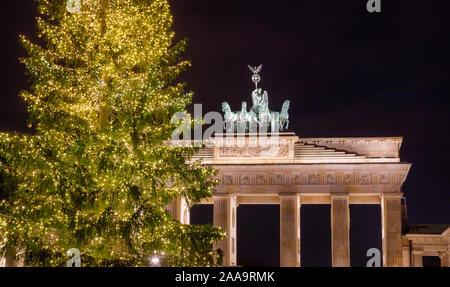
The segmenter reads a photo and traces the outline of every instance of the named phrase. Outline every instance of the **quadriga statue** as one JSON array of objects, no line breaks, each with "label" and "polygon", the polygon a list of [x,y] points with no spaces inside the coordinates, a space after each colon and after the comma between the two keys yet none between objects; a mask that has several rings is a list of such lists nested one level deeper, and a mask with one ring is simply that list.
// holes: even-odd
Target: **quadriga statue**
[{"label": "quadriga statue", "polygon": [[290,105],[290,101],[288,100],[283,103],[281,112],[274,112],[269,109],[269,103],[267,90],[263,92],[261,88],[256,88],[252,93],[252,106],[248,112],[247,107],[247,103],[243,101],[241,111],[237,112],[232,112],[228,103],[224,102],[222,105],[222,111],[225,113],[224,118],[225,121],[224,128],[227,132],[237,132],[241,133],[246,132],[268,132],[287,131],[289,126],[289,115],[288,113]]}]

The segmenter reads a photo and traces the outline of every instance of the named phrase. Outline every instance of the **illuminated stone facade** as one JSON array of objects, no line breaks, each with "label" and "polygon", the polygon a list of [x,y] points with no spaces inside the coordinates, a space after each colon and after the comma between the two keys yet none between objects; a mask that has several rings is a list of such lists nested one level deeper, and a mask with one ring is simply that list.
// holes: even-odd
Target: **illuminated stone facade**
[{"label": "illuminated stone facade", "polygon": [[[209,147],[201,149],[192,160],[199,160],[218,169],[220,183],[213,198],[201,202],[214,205],[214,225],[223,228],[228,234],[227,238],[216,245],[224,251],[224,265],[232,266],[237,265],[237,235],[236,231],[237,207],[241,204],[280,204],[280,266],[300,266],[301,241],[300,228],[301,221],[300,210],[302,205],[311,204],[331,204],[332,266],[350,266],[350,222],[349,205],[354,204],[379,204],[381,207],[383,266],[390,267],[410,266],[409,261],[416,256],[406,252],[405,242],[409,240],[415,243],[418,239],[412,235],[402,235],[402,202],[403,194],[401,189],[412,164],[400,161],[399,153],[402,142],[402,137],[344,138],[300,138],[291,133],[280,133],[276,138],[267,133],[263,139],[276,147],[273,153],[262,152],[269,147],[260,148],[259,135],[236,135],[232,138],[219,135],[209,141]],[[439,254],[445,261],[449,259],[450,244],[445,251],[442,247]],[[189,217],[179,212],[177,216],[183,222]],[[419,247],[413,244],[412,254],[416,254]],[[440,238],[448,243],[450,239],[447,235]]]}]

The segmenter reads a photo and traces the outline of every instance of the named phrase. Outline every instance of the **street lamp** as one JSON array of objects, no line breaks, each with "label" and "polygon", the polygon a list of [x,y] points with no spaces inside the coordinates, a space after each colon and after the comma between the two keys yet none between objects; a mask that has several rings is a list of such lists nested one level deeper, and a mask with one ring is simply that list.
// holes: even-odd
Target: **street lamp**
[{"label": "street lamp", "polygon": [[155,249],[153,256],[149,258],[149,261],[150,267],[161,267],[161,259],[159,255],[157,253]]}]

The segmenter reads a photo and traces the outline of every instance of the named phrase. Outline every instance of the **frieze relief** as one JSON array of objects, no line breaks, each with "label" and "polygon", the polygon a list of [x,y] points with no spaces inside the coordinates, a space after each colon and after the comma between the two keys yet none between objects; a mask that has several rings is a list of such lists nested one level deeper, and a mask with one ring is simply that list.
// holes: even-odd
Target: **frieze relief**
[{"label": "frieze relief", "polygon": [[378,183],[381,184],[389,184],[389,174],[387,173],[381,173],[380,175],[379,173],[378,179]]},{"label": "frieze relief", "polygon": [[252,177],[249,175],[242,175],[240,178],[240,184],[243,185],[248,185],[252,184]]},{"label": "frieze relief", "polygon": [[279,185],[286,184],[285,177],[286,176],[282,174],[278,174],[274,176],[273,182],[275,185]]},{"label": "frieze relief", "polygon": [[224,175],[224,177],[223,184],[226,185],[234,185],[234,180],[233,175]]},{"label": "frieze relief", "polygon": [[314,185],[319,183],[319,179],[318,175],[310,174],[308,176],[308,184],[310,185]]},{"label": "frieze relief", "polygon": [[333,185],[337,183],[336,176],[336,174],[334,173],[328,173],[326,176],[326,184],[331,185]]},{"label": "frieze relief", "polygon": [[268,183],[268,178],[264,175],[257,175],[256,178],[256,184],[261,185],[267,185]]},{"label": "frieze relief", "polygon": [[386,172],[379,173],[359,172],[346,172],[342,173],[332,172],[326,172],[322,174],[308,173],[296,173],[274,174],[243,174],[239,175],[233,174],[224,174],[221,178],[220,185],[235,185],[237,181],[237,185],[320,185],[371,185],[378,184],[382,185],[395,184],[400,184],[403,182],[405,175],[398,173],[393,174]]},{"label": "frieze relief", "polygon": [[295,185],[299,185],[302,184],[302,176],[299,174],[293,174],[295,175],[291,175],[291,184]]},{"label": "frieze relief", "polygon": [[343,179],[343,183],[348,185],[349,184],[353,184],[354,182],[354,178],[353,173],[344,173]]},{"label": "frieze relief", "polygon": [[365,173],[361,174],[360,173],[359,180],[359,184],[364,185],[368,185],[372,184],[372,178],[371,174]]}]

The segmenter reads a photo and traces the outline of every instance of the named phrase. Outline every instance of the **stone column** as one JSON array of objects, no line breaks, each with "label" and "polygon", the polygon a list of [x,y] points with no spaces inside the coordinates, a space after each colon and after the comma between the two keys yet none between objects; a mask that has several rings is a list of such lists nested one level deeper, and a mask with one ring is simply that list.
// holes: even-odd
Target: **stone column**
[{"label": "stone column", "polygon": [[177,219],[180,223],[185,224],[190,224],[190,210],[186,200],[184,198],[180,198],[175,200],[167,206],[167,210],[169,211],[173,218]]},{"label": "stone column", "polygon": [[300,267],[300,195],[294,194],[280,194],[280,265],[282,267]]},{"label": "stone column", "polygon": [[450,267],[450,251],[444,252],[446,251],[442,252],[441,252],[439,256],[440,258],[441,263],[441,267]]},{"label": "stone column", "polygon": [[411,254],[410,245],[410,241],[405,238],[402,238],[402,251],[403,263],[402,267],[411,267]]},{"label": "stone column", "polygon": [[237,243],[236,245],[237,235],[236,217],[237,213],[237,200],[236,196],[232,195],[217,195],[213,197],[214,205],[214,215],[213,222],[214,226],[219,227],[227,233],[227,238],[216,243],[215,248],[216,249],[220,248],[223,252],[223,266],[236,266],[237,262]]},{"label": "stone column", "polygon": [[341,195],[332,195],[331,202],[331,211],[332,245],[332,267],[350,267],[350,233],[349,235],[350,227],[349,200],[348,194],[343,194]]},{"label": "stone column", "polygon": [[401,235],[402,235],[402,228],[401,203],[402,193],[397,193],[395,194],[383,194],[382,199],[382,236],[383,258],[383,267],[401,267],[403,263]]},{"label": "stone column", "polygon": [[173,218],[177,219],[178,209],[178,200],[174,200],[166,206],[166,209],[170,214]]},{"label": "stone column", "polygon": [[16,262],[12,256],[7,256],[5,259],[5,267],[19,267],[20,265],[20,263]]},{"label": "stone column", "polygon": [[13,250],[8,250],[6,256],[2,258],[1,256],[0,259],[0,267],[24,267],[24,257],[19,255],[23,255],[24,251],[18,253],[20,259],[17,262],[14,258],[14,253],[17,251]]},{"label": "stone column", "polygon": [[423,267],[423,250],[417,249],[413,249],[412,253],[411,254],[411,262],[412,266],[410,267]]},{"label": "stone column", "polygon": [[182,199],[179,199],[180,210],[178,215],[179,219],[178,220],[183,224],[190,224],[190,209],[185,198],[180,198]]}]

